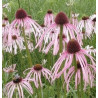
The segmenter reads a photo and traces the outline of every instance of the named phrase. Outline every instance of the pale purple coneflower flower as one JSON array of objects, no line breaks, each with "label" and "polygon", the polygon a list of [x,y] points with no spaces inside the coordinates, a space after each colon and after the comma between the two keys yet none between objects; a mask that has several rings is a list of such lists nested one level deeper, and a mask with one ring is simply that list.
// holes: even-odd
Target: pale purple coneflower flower
[{"label": "pale purple coneflower flower", "polygon": [[[42,33],[44,33],[46,31],[47,27],[43,24],[41,24],[42,30],[43,31],[41,34],[42,36]],[[45,36],[44,40],[45,42],[45,38],[46,38]],[[39,37],[39,39],[40,39],[40,38]],[[40,36],[40,37],[41,37],[41,36]]]},{"label": "pale purple coneflower flower", "polygon": [[93,29],[93,33],[96,33],[96,16],[92,21]]},{"label": "pale purple coneflower flower", "polygon": [[48,27],[52,24],[54,23],[54,16],[52,12],[52,10],[48,10],[47,13],[44,18],[44,24],[47,28]]},{"label": "pale purple coneflower flower", "polygon": [[81,21],[80,21],[78,26],[78,30],[80,30],[81,36],[83,40],[84,36],[86,39],[87,37],[90,38],[93,30],[92,20],[88,17],[87,16],[83,16]]},{"label": "pale purple coneflower flower", "polygon": [[[51,32],[46,34],[44,37],[44,44],[42,49],[42,44],[39,45],[40,49],[39,47],[39,51],[41,51],[41,47],[43,52],[49,42],[53,41],[56,37],[58,34],[57,35],[57,30],[53,30],[55,31],[51,31]],[[46,27],[45,30],[47,29]]]},{"label": "pale purple coneflower flower", "polygon": [[8,27],[2,34],[2,41],[4,47],[8,41],[8,29],[9,31]]},{"label": "pale purple coneflower flower", "polygon": [[[10,25],[7,17],[5,17],[2,21],[2,36],[5,40],[9,27],[9,25]],[[2,40],[5,42],[7,41]]]},{"label": "pale purple coneflower flower", "polygon": [[17,70],[15,70],[16,66],[16,64],[13,64],[8,67],[3,68],[3,71],[7,73],[17,72]]},{"label": "pale purple coneflower flower", "polygon": [[77,17],[78,19],[79,14],[73,13],[72,14],[72,19],[71,17],[72,24],[76,27],[78,26],[78,22],[79,24]]},{"label": "pale purple coneflower flower", "polygon": [[[40,37],[43,32],[44,32],[42,27],[41,26],[38,28],[39,32],[36,32],[36,31],[33,26],[30,25],[26,26],[25,25],[25,29],[24,27],[26,35],[30,36],[28,37],[31,38],[31,34],[34,33],[35,39],[36,43],[37,41]],[[32,16],[28,15],[29,18],[32,19]]]},{"label": "pale purple coneflower flower", "polygon": [[3,27],[7,26],[8,28],[9,24],[9,21],[7,17],[3,17],[5,18],[2,20],[2,27]]},{"label": "pale purple coneflower flower", "polygon": [[[65,83],[67,84],[66,87],[68,92],[69,90],[69,84],[71,81],[71,79],[74,75],[75,73],[75,89],[77,89],[77,86],[80,84],[82,77],[83,79],[82,83],[83,81],[84,83],[84,90],[86,90],[86,87],[89,83],[90,87],[94,86],[94,83],[96,71],[96,67],[94,65],[86,64],[88,65],[84,67],[84,68],[86,72],[87,73],[84,73],[80,63],[79,62],[78,60],[76,64],[77,64],[76,67],[77,65],[77,70],[76,72],[75,65],[69,68],[68,73],[65,75],[64,80],[65,78]],[[87,78],[85,78],[86,75]]]},{"label": "pale purple coneflower flower", "polygon": [[42,74],[47,80],[48,78],[49,83],[50,82],[51,72],[49,69],[42,67],[42,65],[41,64],[38,64],[34,65],[34,67],[26,69],[23,73],[25,74],[26,71],[29,70],[31,71],[27,74],[26,78],[33,80],[34,83],[37,89],[39,86],[39,84],[42,88],[42,79],[41,81]]},{"label": "pale purple coneflower flower", "polygon": [[[53,30],[55,31],[52,31],[44,36],[44,45],[42,51],[44,51],[47,45],[48,44],[54,40],[56,39],[58,34],[57,35],[57,30]],[[40,50],[38,51],[41,51],[41,47],[40,45]]]},{"label": "pale purple coneflower flower", "polygon": [[[86,73],[86,69],[85,71],[84,67],[87,66],[87,61],[86,57],[88,57],[91,61],[91,65],[95,65],[95,59],[89,54],[88,53],[86,49],[81,48],[77,40],[73,39],[72,39],[68,42],[66,51],[61,54],[61,55],[54,65],[52,69],[53,72],[54,70],[53,74],[53,78],[54,76],[53,81],[56,77],[60,77],[62,74],[62,72],[63,74],[65,70],[66,71],[71,65],[74,59],[78,60],[80,63],[81,67],[83,71],[83,74]],[[61,69],[62,63],[65,61],[64,67]],[[85,78],[87,78],[86,75]]]},{"label": "pale purple coneflower flower", "polygon": [[[45,47],[47,48],[42,51],[47,54],[51,47],[53,46],[54,47],[53,50],[53,55],[57,55],[57,54],[59,50],[59,34],[56,38],[55,36],[53,40],[52,38],[52,42],[51,40],[50,43]],[[68,42],[65,35],[63,33],[62,38],[63,48],[63,52],[64,52],[66,47],[65,44],[66,43]]]},{"label": "pale purple coneflower flower", "polygon": [[33,42],[29,41],[27,42],[28,48],[30,51],[31,53],[34,49],[34,47]]},{"label": "pale purple coneflower flower", "polygon": [[65,13],[61,12],[59,13],[58,13],[55,19],[55,21],[52,25],[51,24],[47,30],[46,28],[46,30],[42,35],[35,48],[37,48],[39,46],[41,49],[42,43],[43,41],[45,36],[48,35],[53,31],[57,30],[56,33],[55,37],[56,35],[57,37],[60,33],[60,26],[63,25],[63,32],[61,33],[65,34],[66,37],[67,35],[67,40],[69,40],[73,38],[76,39],[76,36],[74,35],[77,35],[77,39],[80,44],[82,44],[82,41],[79,35],[79,32],[77,28],[76,30],[76,27],[74,25],[70,24],[68,18]]},{"label": "pale purple coneflower flower", "polygon": [[90,18],[92,21],[93,29],[92,33],[96,33],[96,13],[92,15],[91,14]]},{"label": "pale purple coneflower flower", "polygon": [[[20,29],[21,26],[23,28],[24,27],[25,30],[27,31],[25,32],[28,35],[29,34],[29,37],[32,31],[33,32],[36,40],[36,42],[38,40],[37,37],[41,32],[40,30],[42,30],[41,26],[39,24],[35,22],[35,20],[32,19],[31,17],[28,16],[27,13],[24,9],[21,8],[17,10],[15,15],[15,20],[11,23],[11,28],[16,28],[17,27],[17,29]],[[30,29],[28,33],[28,29]],[[31,29],[32,28],[32,30]],[[31,30],[31,31],[30,30]],[[30,34],[29,33],[30,33]]]},{"label": "pale purple coneflower flower", "polygon": [[45,35],[44,39],[45,45],[51,41],[54,40],[57,34],[57,30],[53,30],[55,31],[52,31],[49,33]]},{"label": "pale purple coneflower flower", "polygon": [[[24,27],[25,30],[25,34],[29,36],[29,39],[31,37],[31,33],[33,33],[33,31],[35,36],[35,34],[34,28],[30,25]],[[30,15],[28,15],[28,18],[32,19],[32,16]]]},{"label": "pale purple coneflower flower", "polygon": [[43,24],[39,25],[41,26],[43,31],[46,32],[44,31],[48,28]]},{"label": "pale purple coneflower flower", "polygon": [[12,30],[11,28],[11,31],[9,30],[8,34],[6,39],[3,40],[6,40],[7,38],[7,43],[4,44],[3,47],[4,45],[4,50],[7,52],[13,53],[12,52],[15,54],[17,54],[17,50],[19,47],[20,51],[24,49],[25,49],[24,43],[23,45],[24,40],[20,35],[18,31],[19,30],[14,29]]},{"label": "pale purple coneflower flower", "polygon": [[19,98],[24,98],[23,88],[24,89],[30,94],[33,94],[33,90],[30,84],[26,78],[24,79],[22,78],[18,75],[16,75],[12,81],[7,83],[5,86],[5,90],[7,94],[8,98],[13,98],[13,94],[16,89],[18,90]]}]

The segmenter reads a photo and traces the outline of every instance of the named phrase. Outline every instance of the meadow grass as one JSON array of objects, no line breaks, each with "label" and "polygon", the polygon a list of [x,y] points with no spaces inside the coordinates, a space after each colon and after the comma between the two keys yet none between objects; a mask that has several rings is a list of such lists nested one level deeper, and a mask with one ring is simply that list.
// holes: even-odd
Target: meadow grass
[{"label": "meadow grass", "polygon": [[[48,9],[52,9],[54,14],[56,15],[59,11],[61,11],[65,12],[68,16],[69,17],[70,10],[72,10],[72,12],[79,13],[79,21],[83,15],[85,15],[89,16],[95,13],[96,11],[96,0],[75,0],[75,2],[73,6],[71,8],[66,5],[66,2],[70,1],[68,0],[20,0],[20,4],[21,8],[25,9],[27,12],[27,13],[31,15],[33,19],[37,21],[39,24],[43,24],[44,22],[44,16],[46,13]],[[12,64],[16,63],[18,65],[16,69],[18,70],[20,75],[23,77],[25,77],[22,72],[26,69],[27,69],[29,65],[28,65],[27,61],[28,62],[26,54],[26,51],[22,51],[22,55],[21,57],[19,50],[17,54],[18,55],[13,55],[13,57],[10,53],[6,53],[4,50],[3,52],[3,57],[2,66],[3,68]],[[33,64],[41,63],[43,59],[47,59],[47,63],[43,66],[49,69],[51,69],[53,65],[58,58],[58,56],[53,56],[51,51],[46,55],[41,52],[38,51],[38,48],[31,53],[32,63]],[[18,0],[3,0],[3,4],[8,3],[10,4],[11,11],[6,10],[8,9],[3,9],[3,11],[7,16],[10,22],[15,19],[15,13],[19,7],[18,2]],[[42,79],[44,84],[43,91],[43,98],[58,98],[55,95],[56,91],[55,93],[56,85],[54,84],[55,85],[50,85],[44,78]],[[92,88],[88,87],[89,91],[87,90],[85,94],[84,93],[84,98],[95,98],[96,96],[96,88],[94,87]],[[94,35],[93,34],[92,39],[88,39],[83,41],[84,43],[84,48],[86,45],[90,45],[96,48],[96,35]],[[74,91],[74,83],[71,84],[71,89],[69,93],[67,93],[67,98],[77,98],[77,93],[75,89]],[[3,72],[3,75],[2,82],[3,87],[4,89],[4,85],[12,79],[12,75],[9,75]],[[35,96],[36,96],[36,88],[32,88],[34,89],[34,93],[33,97],[32,96],[28,96],[28,95],[25,91],[25,98],[33,98]],[[64,91],[63,91],[59,94],[61,94],[61,98],[63,98],[62,96],[64,95]],[[7,98],[4,96],[4,92],[3,94],[3,98]],[[32,39],[33,40],[34,40],[33,36]],[[21,61],[22,63],[22,64],[20,63]]]}]

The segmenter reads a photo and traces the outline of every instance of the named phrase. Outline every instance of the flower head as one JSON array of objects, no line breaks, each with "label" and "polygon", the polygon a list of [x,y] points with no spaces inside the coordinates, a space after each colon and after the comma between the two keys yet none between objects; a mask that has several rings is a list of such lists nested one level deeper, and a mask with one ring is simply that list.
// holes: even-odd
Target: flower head
[{"label": "flower head", "polygon": [[9,25],[9,21],[7,17],[3,17],[5,18],[2,20],[2,29],[3,35],[7,32],[10,24]]},{"label": "flower head", "polygon": [[54,23],[54,16],[52,12],[52,10],[48,10],[47,13],[44,18],[44,24],[47,28],[48,27],[52,24]]},{"label": "flower head", "polygon": [[78,30],[74,25],[70,24],[67,16],[65,16],[67,15],[62,12],[61,12],[59,13],[58,13],[55,19],[55,24],[54,22],[51,26],[50,24],[50,27],[47,28],[45,32],[41,35],[40,39],[37,44],[35,48],[37,48],[39,45],[40,49],[42,47],[42,43],[44,39],[46,36],[46,35],[50,35],[52,31],[53,31],[57,32],[55,33],[55,37],[57,37],[60,33],[60,25],[64,26],[63,27],[63,31],[62,34],[63,34],[66,36],[66,40],[70,41],[68,40],[75,38],[73,39],[77,39],[80,44],[82,45],[82,41]]},{"label": "flower head", "polygon": [[[54,46],[53,51],[53,55],[57,55],[57,54],[59,50],[59,44],[60,38],[59,40],[59,35],[53,39],[52,38],[52,42],[51,40],[50,43],[46,46],[47,47],[43,49],[43,52],[47,54],[49,50],[52,46]],[[65,45],[67,42],[66,36],[63,34],[62,37],[63,42],[62,40],[63,43],[63,51],[65,51]]]},{"label": "flower head", "polygon": [[3,48],[6,52],[8,52],[12,53],[13,50],[14,54],[17,54],[17,50],[19,47],[20,51],[24,49],[25,49],[23,42],[24,42],[23,38],[21,37],[18,30],[15,29],[11,30],[13,29],[9,30],[10,31],[6,33],[6,37],[3,38],[6,38],[2,40],[6,40],[6,43],[4,43]]},{"label": "flower head", "polygon": [[90,16],[90,18],[92,21],[93,29],[93,33],[96,33],[96,14],[94,14]]},{"label": "flower head", "polygon": [[34,20],[30,17],[29,17],[27,13],[24,9],[21,8],[17,10],[15,16],[15,20],[11,23],[10,28],[13,29],[18,28],[16,29],[21,31],[22,29],[23,28],[24,28],[25,34],[30,37],[31,33],[32,32],[33,32],[36,40],[36,43],[39,37],[39,35],[41,35],[42,28],[41,27],[38,23],[34,22],[36,21]]},{"label": "flower head", "polygon": [[7,83],[5,86],[5,87],[7,94],[8,98],[13,98],[13,94],[16,89],[18,90],[19,98],[24,98],[23,89],[23,88],[27,90],[26,91],[30,94],[33,94],[33,90],[31,86],[25,77],[25,79],[22,78],[18,75],[16,75],[11,82]]},{"label": "flower head", "polygon": [[18,70],[15,70],[16,64],[12,64],[11,66],[4,68],[3,67],[3,71],[7,72],[8,73],[16,72]]},{"label": "flower head", "polygon": [[30,79],[34,81],[36,87],[38,88],[39,87],[39,83],[42,88],[42,83],[41,79],[42,75],[41,77],[42,74],[47,80],[48,78],[48,81],[50,81],[51,73],[51,71],[45,68],[40,64],[37,64],[35,65],[31,68],[28,68],[28,69],[24,71],[24,73],[28,70],[30,69],[30,71],[27,75],[26,78]]},{"label": "flower head", "polygon": [[27,44],[28,44],[28,48],[30,51],[31,53],[33,51],[34,47],[33,42],[32,41],[28,41]]},{"label": "flower head", "polygon": [[50,8],[47,12],[48,14],[52,14],[52,10]]},{"label": "flower head", "polygon": [[80,51],[80,46],[78,42],[76,41],[78,40],[72,39],[68,42],[67,47],[67,51],[68,53],[73,54],[79,51]]},{"label": "flower head", "polygon": [[[54,65],[52,69],[53,72],[54,70],[53,75],[54,78],[53,79],[57,78],[55,77],[60,77],[62,74],[63,73],[70,67],[72,63],[74,58],[78,61],[79,61],[82,69],[83,69],[83,73],[87,72],[86,71],[84,67],[87,66],[87,61],[86,57],[88,57],[91,61],[91,65],[94,65],[95,67],[95,60],[89,53],[88,55],[88,50],[86,49],[82,49],[79,44],[76,40],[73,39],[68,42],[66,51],[62,53],[62,54]],[[63,61],[65,61],[64,67],[62,69],[60,68],[62,65]],[[85,78],[87,78],[86,75]]]},{"label": "flower head", "polygon": [[9,21],[7,17],[4,17],[4,18],[2,22],[2,34],[3,44],[7,43],[8,39],[7,41],[9,27],[10,27]]},{"label": "flower head", "polygon": [[59,12],[56,17],[55,19],[55,23],[59,25],[61,25],[69,23],[68,17],[67,17],[65,13],[61,12]]},{"label": "flower head", "polygon": [[77,17],[78,19],[79,14],[73,13],[72,14],[72,18],[71,19],[72,23],[75,27],[79,27],[78,26],[79,23]]},{"label": "flower head", "polygon": [[[77,65],[77,70],[76,72],[75,65],[69,68],[68,72],[65,76],[64,78],[65,80],[66,85],[67,83],[66,89],[67,87],[67,91],[69,91],[69,84],[71,81],[71,79],[74,75],[75,73],[75,89],[77,89],[77,87],[81,82],[81,78],[83,78],[84,86],[84,90],[86,90],[86,86],[89,84],[91,87],[94,86],[95,75],[96,71],[96,67],[94,65],[86,64],[88,65],[83,68],[87,71],[84,73],[80,63],[78,60],[76,64],[77,64],[76,67]],[[86,75],[87,78],[85,78]]]},{"label": "flower head", "polygon": [[21,8],[17,10],[15,15],[16,19],[24,19],[28,16],[27,15],[26,11]]},{"label": "flower head", "polygon": [[[93,30],[92,20],[87,16],[83,16],[81,21],[79,23],[78,28],[77,26],[78,30],[80,30],[82,40],[85,36],[86,39],[87,37],[90,38]],[[82,33],[81,34],[81,32],[82,32]]]}]

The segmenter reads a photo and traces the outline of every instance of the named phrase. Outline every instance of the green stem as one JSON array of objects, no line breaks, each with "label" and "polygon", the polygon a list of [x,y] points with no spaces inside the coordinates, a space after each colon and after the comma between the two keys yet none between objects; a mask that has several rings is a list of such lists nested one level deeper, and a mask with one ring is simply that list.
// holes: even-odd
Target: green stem
[{"label": "green stem", "polygon": [[87,94],[88,97],[86,98],[90,98],[90,87],[88,87],[88,93],[87,91],[88,95]]},{"label": "green stem", "polygon": [[42,87],[40,87],[40,98],[42,98]]},{"label": "green stem", "polygon": [[75,72],[76,74],[77,70],[77,64],[75,54],[73,60],[74,58],[74,60]]},{"label": "green stem", "polygon": [[[12,54],[9,54],[8,59],[8,65],[11,65],[12,63],[12,59],[11,61],[12,57]],[[8,55],[8,54],[7,53],[7,55]]]},{"label": "green stem", "polygon": [[20,0],[18,0],[18,3],[20,9]]},{"label": "green stem", "polygon": [[81,98],[84,98],[83,87],[83,78],[82,69],[81,71]]},{"label": "green stem", "polygon": [[30,15],[31,14],[31,10],[30,12],[31,7],[30,0],[28,0],[28,2],[29,8],[28,6],[29,10]]},{"label": "green stem", "polygon": [[25,43],[27,55],[28,57],[28,62],[31,68],[32,66],[32,62],[30,53],[28,47],[26,38],[25,34],[24,25],[22,29],[23,31],[23,35]]},{"label": "green stem", "polygon": [[15,98],[17,98],[17,90],[15,88]]},{"label": "green stem", "polygon": [[66,90],[66,85],[65,83],[64,90],[64,94],[63,98],[67,98],[66,93],[67,93]]},{"label": "green stem", "polygon": [[63,32],[63,25],[60,25],[60,32],[59,39],[60,37],[59,42],[59,53],[62,53],[63,47],[63,43],[62,42],[63,38],[62,40]]},{"label": "green stem", "polygon": [[58,98],[60,98],[60,93],[61,91],[60,82],[61,84],[60,79],[61,78],[57,79],[55,83],[57,83],[55,85],[56,89],[56,93],[57,93],[55,97]]},{"label": "green stem", "polygon": [[[78,98],[80,98],[80,94],[79,85],[77,85],[77,92]],[[78,77],[77,79],[77,84],[78,82]]]},{"label": "green stem", "polygon": [[[77,94],[78,98],[80,98],[80,94],[78,82],[78,74],[77,77]],[[75,55],[74,56],[74,61],[75,71],[75,75],[77,72],[77,63]]]},{"label": "green stem", "polygon": [[[63,25],[60,25],[60,29],[59,42],[59,54],[62,53],[63,49],[63,42],[62,44],[63,38],[62,40],[63,32]],[[57,81],[57,85],[56,88],[57,86],[56,92],[57,90],[57,98],[60,98],[60,94],[61,88],[60,84],[62,84],[61,81],[62,83],[61,78],[57,79],[56,83]]]},{"label": "green stem", "polygon": [[12,62],[11,63],[13,64],[14,53],[14,49],[12,45],[12,54],[11,52]]},{"label": "green stem", "polygon": [[72,4],[70,7],[70,19],[71,21],[72,13]]},{"label": "green stem", "polygon": [[37,98],[42,98],[42,88],[40,86],[37,91]]}]

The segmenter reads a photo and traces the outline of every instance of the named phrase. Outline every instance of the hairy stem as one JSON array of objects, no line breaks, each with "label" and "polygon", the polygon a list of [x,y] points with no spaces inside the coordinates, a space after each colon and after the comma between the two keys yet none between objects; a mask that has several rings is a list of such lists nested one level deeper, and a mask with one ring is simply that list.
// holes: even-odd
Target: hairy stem
[{"label": "hairy stem", "polygon": [[[63,41],[62,37],[63,33],[63,25],[60,25],[60,29],[59,42],[59,54],[62,53],[63,49],[63,45],[62,41]],[[60,84],[62,84],[61,81],[62,83],[61,78],[60,78],[58,79],[57,80],[57,98],[60,98],[60,94],[61,88]]]},{"label": "hairy stem", "polygon": [[20,0],[18,0],[18,3],[20,9]]},{"label": "hairy stem", "polygon": [[82,69],[81,71],[81,98],[84,98],[83,87],[83,78]]},{"label": "hairy stem", "polygon": [[28,0],[28,6],[29,4],[28,9],[29,7],[29,13],[31,13],[31,9],[30,11],[31,7],[30,0]]},{"label": "hairy stem", "polygon": [[32,62],[30,53],[28,47],[26,38],[25,34],[24,25],[22,29],[23,31],[23,35],[25,43],[27,55],[28,57],[28,62],[31,68],[32,66]]},{"label": "hairy stem", "polygon": [[59,41],[59,53],[62,53],[63,47],[63,41],[62,43],[63,39],[62,40],[63,32],[63,25],[60,26],[60,30]]}]

